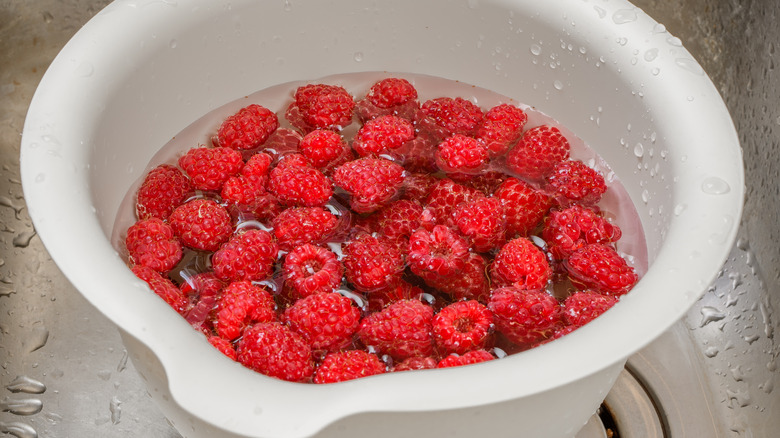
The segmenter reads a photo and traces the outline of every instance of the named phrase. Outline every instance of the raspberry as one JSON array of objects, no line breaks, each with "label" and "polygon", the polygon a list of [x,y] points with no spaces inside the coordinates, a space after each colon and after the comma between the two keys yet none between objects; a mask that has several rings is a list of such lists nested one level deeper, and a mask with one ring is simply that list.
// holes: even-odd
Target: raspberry
[{"label": "raspberry", "polygon": [[345,347],[351,343],[353,335],[358,328],[361,315],[360,311],[349,298],[335,292],[327,292],[308,296],[297,301],[282,314],[282,321],[307,341],[313,351],[321,350],[336,351]]},{"label": "raspberry", "polygon": [[552,172],[556,164],[569,158],[570,145],[568,141],[556,127],[547,125],[542,125],[530,129],[525,132],[518,143],[509,152],[507,156],[507,164],[511,171],[524,178],[535,180],[541,180]]},{"label": "raspberry", "polygon": [[506,222],[502,204],[498,198],[486,198],[482,197],[470,202],[462,204],[454,211],[454,220],[457,228],[470,242],[476,252],[488,252],[504,243],[506,228]]},{"label": "raspberry", "polygon": [[485,171],[477,175],[474,175],[462,182],[463,185],[474,189],[487,196],[491,196],[509,177],[502,172],[494,171]]},{"label": "raspberry", "polygon": [[323,128],[340,130],[351,123],[353,109],[355,105],[353,98],[343,87],[323,84],[309,84],[298,88],[295,93],[295,105],[300,112],[303,121],[308,125],[314,128]]},{"label": "raspberry", "polygon": [[170,165],[163,164],[151,170],[146,176],[137,193],[136,204],[136,213],[138,218],[142,220],[154,217],[159,219],[166,220],[175,208],[185,201],[188,195],[193,189],[191,182],[178,168]]},{"label": "raspberry", "polygon": [[488,160],[488,151],[484,145],[474,138],[459,134],[455,134],[439,144],[435,154],[436,163],[439,168],[447,174],[470,175],[474,175],[480,172],[485,166]]},{"label": "raspberry", "polygon": [[527,236],[542,222],[552,203],[549,197],[525,182],[516,178],[508,178],[495,190],[495,196],[501,200],[506,217],[508,237],[517,236]]},{"label": "raspberry", "polygon": [[174,236],[173,229],[157,217],[139,221],[128,229],[125,241],[131,264],[147,266],[161,273],[165,273],[171,270],[182,258],[182,246]]},{"label": "raspberry", "polygon": [[369,235],[362,235],[347,244],[344,248],[344,262],[346,278],[358,291],[368,292],[384,288],[398,281],[404,269],[404,263],[402,255],[394,245],[387,240]]},{"label": "raspberry", "polygon": [[433,344],[431,331],[434,312],[431,307],[416,300],[404,300],[393,303],[379,312],[368,315],[362,320],[358,333],[360,340],[367,346],[376,350],[381,354],[389,354],[394,360],[401,361],[409,357],[420,356],[430,356],[433,352]]},{"label": "raspberry", "polygon": [[555,260],[563,260],[576,250],[587,244],[596,243],[608,244],[618,241],[622,235],[620,228],[590,209],[575,204],[563,210],[555,210],[551,211],[544,225],[542,236],[546,242]]},{"label": "raspberry", "polygon": [[432,357],[412,357],[405,359],[393,367],[393,372],[415,370],[430,369],[434,369],[437,365],[437,361]]},{"label": "raspberry", "polygon": [[615,296],[621,296],[628,292],[639,279],[633,268],[611,247],[603,244],[588,244],[572,253],[564,263],[572,282],[577,286],[583,289],[592,289],[605,294]]},{"label": "raspberry", "polygon": [[164,277],[158,272],[151,268],[140,265],[136,265],[131,269],[135,276],[147,283],[154,293],[160,297],[178,313],[183,315],[188,306],[188,301],[184,294],[168,278]]},{"label": "raspberry", "polygon": [[216,308],[218,297],[224,285],[213,273],[208,272],[200,273],[188,278],[180,287],[183,294],[189,299],[190,305],[187,311],[184,315],[186,320],[195,328],[202,331],[211,331],[211,312]]},{"label": "raspberry", "polygon": [[489,290],[490,286],[486,275],[487,267],[487,261],[481,255],[469,252],[464,269],[455,276],[445,277],[423,273],[422,277],[426,284],[447,294],[454,300],[471,299],[477,300],[481,302],[486,302],[489,295]]},{"label": "raspberry", "polygon": [[284,204],[296,206],[322,206],[329,201],[333,193],[331,183],[323,173],[309,165],[307,160],[301,154],[292,154],[284,157],[276,167],[270,171],[268,189]]},{"label": "raspberry", "polygon": [[243,175],[229,177],[224,183],[221,190],[220,195],[222,199],[232,205],[242,207],[246,207],[252,205],[267,194],[262,182],[255,181]]},{"label": "raspberry", "polygon": [[461,355],[451,354],[443,359],[438,363],[436,368],[444,368],[462,366],[483,362],[495,359],[495,357],[490,352],[483,350],[474,350]]},{"label": "raspberry", "polygon": [[491,267],[491,278],[497,285],[504,286],[512,285],[518,289],[544,289],[551,277],[552,271],[545,255],[532,241],[526,238],[520,237],[511,240],[502,247],[496,256]]},{"label": "raspberry", "polygon": [[375,213],[375,218],[376,230],[382,235],[392,241],[397,242],[401,239],[407,240],[412,233],[420,227],[420,217],[423,213],[423,209],[422,205],[415,201],[409,200],[399,200],[393,202],[383,209]]},{"label": "raspberry", "polygon": [[259,185],[264,187],[267,182],[269,173],[272,161],[273,161],[272,157],[266,153],[261,152],[252,155],[246,162],[239,173],[247,179],[257,183]]},{"label": "raspberry", "polygon": [[240,171],[244,164],[241,153],[233,149],[225,147],[208,148],[202,147],[191,149],[178,160],[178,164],[190,178],[195,188],[201,190],[212,191],[216,191],[220,190],[225,181],[230,177],[235,175]]},{"label": "raspberry", "polygon": [[562,312],[559,302],[553,297],[542,290],[522,290],[512,287],[505,287],[494,290],[488,303],[488,308],[493,314],[495,327],[512,342],[521,346],[536,343],[552,336],[556,329],[562,325]]},{"label": "raspberry", "polygon": [[563,316],[566,323],[570,326],[580,327],[596,318],[616,304],[618,300],[614,297],[590,291],[578,291],[566,298],[564,302]]},{"label": "raspberry", "polygon": [[287,381],[300,382],[307,381],[313,376],[314,366],[311,351],[309,347],[302,337],[285,326],[278,323],[258,323],[247,328],[237,345],[237,358],[240,363],[249,368],[266,375]]},{"label": "raspberry", "polygon": [[263,144],[274,131],[278,128],[279,124],[278,118],[274,112],[262,106],[255,104],[250,104],[224,120],[217,132],[217,142],[220,146],[243,150],[253,149]]},{"label": "raspberry", "polygon": [[436,223],[443,225],[452,225],[452,215],[456,208],[462,204],[473,200],[483,196],[479,191],[454,182],[450,179],[442,179],[433,186],[425,202],[427,208],[431,213]]},{"label": "raspberry", "polygon": [[225,242],[229,239],[233,231],[230,216],[227,211],[213,200],[205,199],[195,199],[176,208],[169,218],[170,225],[184,245],[193,249],[207,251],[215,251]]},{"label": "raspberry", "polygon": [[339,224],[339,219],[327,209],[319,207],[294,207],[286,209],[272,220],[273,233],[281,249],[288,251],[306,243],[319,244],[325,242],[336,231]]},{"label": "raspberry", "polygon": [[234,361],[237,360],[237,357],[235,349],[232,343],[225,339],[218,336],[210,336],[207,341],[214,347],[226,356]]},{"label": "raspberry", "polygon": [[551,174],[547,176],[547,181],[549,185],[554,191],[563,204],[574,202],[582,204],[591,205],[596,204],[607,190],[606,182],[602,174],[577,160],[568,160],[557,163]]},{"label": "raspberry", "polygon": [[437,224],[430,233],[423,229],[418,230],[410,236],[408,259],[413,273],[422,276],[428,273],[441,277],[451,277],[460,273],[464,269],[468,252],[468,244],[464,239],[449,228]]},{"label": "raspberry", "polygon": [[319,293],[330,292],[340,285],[343,273],[343,269],[335,254],[327,249],[308,244],[298,246],[286,255],[283,266],[285,285],[289,285],[300,298]]},{"label": "raspberry", "polygon": [[252,281],[265,280],[271,276],[279,249],[272,236],[269,232],[259,229],[251,229],[242,233],[234,235],[212,255],[212,269],[218,278],[229,281],[248,280]]},{"label": "raspberry", "polygon": [[260,322],[270,322],[276,320],[275,305],[272,297],[266,290],[247,281],[238,281],[229,284],[224,288],[218,301],[214,325],[216,331],[219,336],[228,340],[233,340],[239,337],[244,329],[251,323]]},{"label": "raspberry", "polygon": [[408,80],[400,78],[386,78],[375,83],[369,90],[366,95],[366,99],[374,105],[380,108],[390,108],[394,106],[402,105],[417,99],[417,90]]},{"label": "raspberry", "polygon": [[527,114],[521,109],[515,106],[508,104],[500,104],[488,110],[485,115],[484,121],[477,131],[476,138],[482,141],[486,146],[492,156],[502,155],[510,148],[513,143],[521,137],[523,129],[528,119]]},{"label": "raspberry", "polygon": [[445,307],[436,314],[433,319],[433,335],[435,343],[439,352],[445,354],[455,353],[461,355],[469,351],[485,348],[491,331],[492,321],[492,314],[485,306],[474,300],[456,302]]},{"label": "raspberry", "polygon": [[401,147],[405,143],[414,139],[415,135],[414,127],[411,122],[402,118],[392,115],[388,115],[375,118],[368,121],[359,129],[354,138],[352,145],[353,149],[361,156],[377,155],[387,153],[395,150]]},{"label": "raspberry", "polygon": [[402,198],[422,202],[427,198],[434,186],[438,183],[439,179],[427,173],[415,173],[411,172],[406,175],[404,182]]},{"label": "raspberry", "polygon": [[454,98],[444,97],[440,97],[424,102],[421,108],[423,114],[427,117],[433,120],[435,124],[444,129],[449,135],[458,134],[470,136],[475,135],[484,117],[482,110],[475,104],[469,101],[459,97]]},{"label": "raspberry", "polygon": [[349,204],[354,211],[360,213],[371,213],[381,208],[392,200],[399,191],[404,180],[404,169],[399,165],[388,160],[370,157],[364,157],[346,163],[336,168],[333,174],[334,183],[350,194]]},{"label": "raspberry", "polygon": [[300,153],[309,160],[312,165],[317,168],[322,168],[326,166],[347,153],[348,147],[342,136],[332,130],[320,129],[311,132],[305,135],[301,140],[298,146]]},{"label": "raspberry", "polygon": [[317,369],[314,376],[314,383],[321,384],[340,382],[383,373],[386,371],[386,366],[376,355],[360,350],[351,350],[332,353],[327,355]]}]

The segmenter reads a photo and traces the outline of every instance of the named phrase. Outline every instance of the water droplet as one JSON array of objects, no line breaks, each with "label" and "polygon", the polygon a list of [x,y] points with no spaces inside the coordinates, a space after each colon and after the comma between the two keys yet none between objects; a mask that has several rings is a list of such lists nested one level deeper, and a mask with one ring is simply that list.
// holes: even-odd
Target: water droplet
[{"label": "water droplet", "polygon": [[749,344],[752,344],[759,339],[760,339],[760,336],[758,334],[755,334],[751,335],[745,336],[744,335],[743,340]]},{"label": "water droplet", "polygon": [[642,199],[645,204],[647,204],[650,199],[650,195],[648,191],[646,189],[642,191],[641,196]]},{"label": "water droplet", "polygon": [[660,73],[660,69],[656,67],[652,69],[651,72],[654,76],[656,76]]},{"label": "water droplet", "polygon": [[288,12],[292,10],[292,6],[290,1],[289,0],[285,0],[284,3],[283,9]]},{"label": "water droplet", "polygon": [[726,314],[715,308],[710,306],[705,306],[700,309],[700,311],[703,317],[699,327],[703,327],[708,324],[712,322],[719,321],[725,318]]},{"label": "water droplet", "polygon": [[89,77],[93,75],[94,71],[94,67],[91,63],[84,61],[77,66],[75,70],[75,75],[82,77]]},{"label": "water droplet", "polygon": [[13,238],[13,243],[14,247],[20,248],[24,248],[28,247],[32,239],[36,234],[35,229],[22,232]]},{"label": "water droplet", "polygon": [[24,207],[15,205],[15,204],[12,200],[5,196],[0,196],[0,206],[11,208],[13,211],[14,209],[15,217],[18,221],[20,218],[19,213],[20,215],[21,211]]},{"label": "water droplet", "polygon": [[542,49],[539,45],[535,44],[532,44],[530,47],[530,51],[533,55],[537,56],[541,54],[542,53]]},{"label": "water droplet", "polygon": [[657,33],[662,33],[666,32],[666,28],[664,24],[658,23],[654,25],[653,29],[653,33],[659,34]]},{"label": "water droplet", "polygon": [[124,350],[119,362],[117,366],[117,372],[121,372],[125,370],[127,366],[128,356],[128,354],[126,350]]},{"label": "water droplet", "polygon": [[669,36],[666,40],[668,44],[677,47],[681,47],[682,45],[682,41],[678,38],[673,36]]},{"label": "water droplet", "polygon": [[633,151],[635,156],[639,158],[643,157],[644,153],[644,147],[642,143],[638,142],[635,146]]},{"label": "water droplet", "polygon": [[644,56],[644,60],[648,62],[650,62],[656,59],[658,55],[659,51],[657,48],[652,48],[645,51]]},{"label": "water droplet", "polygon": [[35,351],[43,347],[47,343],[49,335],[49,331],[44,327],[35,327],[29,331],[28,337],[25,343],[25,351],[30,353]]},{"label": "water droplet", "polygon": [[676,58],[675,62],[678,66],[692,73],[700,75],[704,75],[704,71],[700,65],[694,60],[689,58]]},{"label": "water droplet", "polygon": [[553,84],[555,89],[560,90],[562,90],[564,87],[563,83],[561,81],[557,80],[555,80]]},{"label": "water droplet", "polygon": [[597,13],[600,19],[601,18],[605,18],[607,14],[607,11],[604,9],[598,6],[594,6],[594,9]]},{"label": "water droplet", "polygon": [[29,425],[24,423],[16,422],[4,423],[6,422],[0,422],[0,433],[8,434],[13,436],[17,438],[38,438],[37,432]]},{"label": "water droplet", "polygon": [[6,385],[6,389],[13,393],[18,393],[20,392],[32,394],[42,394],[47,390],[43,383],[26,376],[17,376],[12,382]]},{"label": "water droplet", "polygon": [[43,405],[41,400],[32,398],[22,399],[12,399],[7,397],[0,401],[0,411],[24,416],[36,414],[41,411]]},{"label": "water droplet", "polygon": [[728,183],[721,178],[712,176],[713,177],[707,177],[702,183],[701,187],[702,191],[708,194],[719,195],[728,193],[730,191],[730,187]]},{"label": "water droplet", "polygon": [[694,96],[687,96],[686,100],[690,102],[694,101]]},{"label": "water droplet", "polygon": [[624,24],[636,21],[638,17],[635,9],[622,9],[617,11],[613,14],[612,19],[615,24]]},{"label": "water droplet", "polygon": [[41,183],[45,180],[46,176],[44,173],[40,173],[36,175],[35,180],[36,183]]},{"label": "water droplet", "polygon": [[178,43],[179,42],[175,39],[171,39],[169,43],[169,47],[172,49],[175,49],[177,47]]},{"label": "water droplet", "polygon": [[355,52],[353,56],[353,58],[356,62],[360,62],[363,60],[363,56],[364,56],[362,52]]},{"label": "water droplet", "polygon": [[762,384],[759,384],[759,388],[765,392],[767,394],[773,393],[772,392],[774,387],[774,383],[772,378],[769,378],[767,381]]},{"label": "water droplet", "polygon": [[121,402],[115,395],[111,400],[109,406],[109,410],[111,414],[111,420],[113,424],[118,424],[121,419]]},{"label": "water droplet", "polygon": [[726,393],[729,400],[733,402],[736,402],[739,407],[745,407],[751,404],[751,400],[750,394],[746,391],[738,390],[740,391],[735,391],[727,390]]},{"label": "water droplet", "polygon": [[619,37],[621,38],[616,39],[616,41],[619,45],[624,46],[627,44],[628,40],[628,39],[624,37]]},{"label": "water droplet", "polygon": [[719,351],[716,347],[712,346],[708,346],[704,351],[704,355],[709,358],[713,358],[718,355]]},{"label": "water droplet", "polygon": [[[582,45],[579,49],[579,52],[582,54],[586,54],[587,52],[587,48],[583,46]],[[780,120],[780,117],[777,119]],[[780,121],[777,123],[780,124]]]}]

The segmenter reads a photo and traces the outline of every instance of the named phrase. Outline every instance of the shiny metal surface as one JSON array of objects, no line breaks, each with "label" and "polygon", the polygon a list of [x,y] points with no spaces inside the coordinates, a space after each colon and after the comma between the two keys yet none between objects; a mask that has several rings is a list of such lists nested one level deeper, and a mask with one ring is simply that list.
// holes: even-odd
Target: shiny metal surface
[{"label": "shiny metal surface", "polygon": [[[639,0],[634,2],[661,23],[695,55],[722,93],[740,134],[747,173],[746,205],[739,240],[716,283],[684,319],[659,340],[630,359],[625,376],[604,403],[614,416],[619,437],[773,437],[780,426],[780,395],[777,366],[780,351],[775,336],[780,320],[775,313],[780,304],[780,172],[776,164],[780,159],[780,82],[775,71],[780,31],[775,25],[780,9],[780,3],[757,0]],[[0,279],[0,436],[31,437],[73,437],[77,436],[174,438],[178,436],[153,404],[125,354],[116,329],[68,284],[36,237],[26,212],[18,170],[19,140],[27,106],[47,65],[78,28],[106,4],[107,0],[0,0]],[[609,436],[599,418],[594,416],[577,438]]]}]

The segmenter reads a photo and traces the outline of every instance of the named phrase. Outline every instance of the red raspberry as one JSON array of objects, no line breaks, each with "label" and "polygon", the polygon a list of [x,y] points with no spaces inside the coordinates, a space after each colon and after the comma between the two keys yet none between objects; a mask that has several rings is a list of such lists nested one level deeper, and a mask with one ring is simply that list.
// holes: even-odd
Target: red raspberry
[{"label": "red raspberry", "polygon": [[622,235],[620,228],[590,209],[575,204],[563,210],[557,210],[551,211],[544,225],[542,236],[546,242],[553,257],[557,260],[563,260],[576,250],[587,244],[596,243],[608,244],[618,241]]},{"label": "red raspberry", "polygon": [[469,175],[474,175],[482,171],[488,161],[488,151],[484,145],[476,139],[464,135],[456,134],[448,138],[439,144],[436,151],[435,156],[437,166],[443,171],[448,174]]},{"label": "red raspberry", "polygon": [[492,196],[497,189],[509,178],[507,174],[497,171],[485,171],[477,175],[474,175],[462,182],[463,185],[474,189],[487,196]]},{"label": "red raspberry", "polygon": [[306,243],[319,244],[324,242],[334,234],[339,224],[339,219],[326,208],[316,207],[294,207],[286,209],[272,220],[273,233],[281,249],[288,251]]},{"label": "red raspberry", "polygon": [[442,179],[433,186],[426,200],[426,207],[430,212],[437,223],[443,225],[452,225],[452,215],[457,207],[464,203],[466,203],[483,196],[479,191],[454,182],[450,179]]},{"label": "red raspberry", "polygon": [[415,100],[418,96],[417,91],[413,85],[408,80],[400,78],[386,78],[375,83],[369,90],[366,95],[366,99],[374,105],[380,108],[390,108],[395,106],[402,105]]},{"label": "red raspberry", "polygon": [[432,274],[441,277],[450,277],[460,274],[464,269],[468,255],[468,244],[464,239],[448,227],[437,225],[430,232],[423,229],[418,230],[410,236],[408,260],[413,273],[420,276]]},{"label": "red raspberry", "polygon": [[140,219],[156,218],[166,220],[175,208],[185,201],[188,195],[193,189],[191,182],[178,168],[170,165],[163,164],[151,170],[146,176],[137,194],[136,205],[136,215]]},{"label": "red raspberry", "polygon": [[436,368],[444,368],[462,366],[483,362],[495,359],[495,357],[490,352],[483,350],[474,350],[461,355],[451,354],[443,359],[438,363]]},{"label": "red raspberry", "polygon": [[223,199],[231,205],[242,207],[251,206],[266,195],[266,191],[262,182],[254,181],[243,175],[229,177],[223,184],[220,194]]},{"label": "red raspberry", "polygon": [[402,255],[394,245],[385,239],[365,234],[349,242],[344,248],[344,261],[346,279],[358,290],[364,292],[369,292],[387,287],[399,281],[404,268],[404,261]]},{"label": "red raspberry", "polygon": [[125,241],[129,256],[130,264],[147,266],[161,273],[166,273],[179,263],[182,257],[182,246],[174,236],[173,229],[157,217],[139,221],[128,228]]},{"label": "red raspberry", "polygon": [[397,361],[401,361],[409,357],[420,356],[430,356],[433,352],[433,344],[431,331],[434,312],[431,307],[417,300],[404,300],[393,303],[379,312],[368,315],[362,320],[358,333],[360,340],[368,347],[376,350],[381,354],[387,354]]},{"label": "red raspberry", "polygon": [[412,233],[420,227],[420,217],[423,213],[423,209],[422,205],[415,201],[409,200],[397,200],[381,210],[375,213],[375,226],[377,231],[386,238],[397,243],[402,239],[406,241]]},{"label": "red raspberry", "polygon": [[568,141],[556,127],[547,125],[542,125],[527,130],[513,149],[510,150],[507,156],[507,164],[512,172],[516,173],[521,177],[533,180],[541,180],[552,172],[556,164],[569,158],[570,145]]},{"label": "red raspberry", "polygon": [[638,276],[634,270],[612,247],[602,244],[588,244],[577,250],[564,261],[564,265],[569,273],[569,277],[574,284],[582,289],[592,289],[605,294],[615,296],[621,296],[628,292],[638,281]]},{"label": "red raspberry", "polygon": [[204,272],[185,278],[185,282],[180,287],[181,292],[189,299],[190,305],[184,317],[195,329],[210,333],[212,328],[211,325],[212,313],[216,307],[219,295],[224,285],[212,272]]},{"label": "red raspberry", "polygon": [[393,367],[393,372],[404,371],[416,370],[429,369],[434,369],[437,365],[437,361],[432,357],[411,357],[406,359],[405,359]]},{"label": "red raspberry", "polygon": [[314,376],[314,383],[321,384],[340,382],[384,373],[386,370],[386,366],[376,355],[360,350],[350,350],[348,351],[335,352],[327,355],[317,369]]},{"label": "red raspberry", "polygon": [[225,339],[218,336],[210,336],[207,341],[214,347],[226,356],[231,359],[235,361],[237,360],[237,355],[234,347],[232,343]]},{"label": "red raspberry", "polygon": [[513,105],[507,104],[500,104],[488,110],[485,115],[484,121],[477,131],[476,138],[482,141],[486,146],[492,156],[502,155],[510,148],[513,143],[521,137],[525,125],[528,119],[527,114],[521,109]]},{"label": "red raspberry", "polygon": [[422,276],[426,284],[447,294],[454,300],[471,299],[477,300],[481,302],[488,302],[490,284],[486,275],[487,269],[487,262],[483,256],[475,253],[469,253],[463,270],[454,276],[448,277],[442,277],[425,273]]},{"label": "red raspberry", "polygon": [[348,346],[352,341],[353,334],[357,331],[361,316],[360,311],[349,298],[335,292],[327,292],[308,296],[297,301],[282,314],[282,321],[307,341],[313,351],[321,350],[336,351]]},{"label": "red raspberry", "polygon": [[489,198],[483,197],[463,204],[455,210],[454,219],[456,227],[470,242],[476,252],[488,252],[505,243],[506,221],[501,201],[497,198]]},{"label": "red raspberry", "polygon": [[270,110],[262,106],[255,104],[250,104],[224,120],[217,132],[217,142],[220,146],[243,150],[252,149],[256,148],[263,144],[274,131],[278,128],[279,124],[278,118],[276,114]]},{"label": "red raspberry", "polygon": [[229,239],[233,231],[230,216],[224,207],[209,199],[195,199],[176,208],[169,218],[170,224],[176,234],[184,245],[193,249],[207,251],[215,251],[225,242]]},{"label": "red raspberry", "polygon": [[284,204],[295,206],[322,206],[329,201],[333,193],[331,183],[323,173],[308,164],[307,160],[301,154],[292,154],[284,157],[276,167],[270,171],[268,189]]},{"label": "red raspberry", "polygon": [[505,287],[494,290],[488,303],[488,307],[493,314],[495,327],[512,342],[519,345],[534,344],[552,336],[563,323],[561,306],[555,298],[541,290],[522,290],[512,287]]},{"label": "red raspberry", "polygon": [[387,153],[395,150],[401,147],[405,143],[414,139],[415,135],[414,127],[410,121],[393,115],[387,115],[375,118],[368,121],[361,127],[355,135],[352,145],[353,149],[361,156],[377,155]]},{"label": "red raspberry", "polygon": [[330,130],[320,129],[311,132],[305,135],[301,140],[298,146],[300,153],[309,160],[312,165],[317,168],[323,168],[347,153],[348,146],[340,134]]},{"label": "red raspberry", "polygon": [[334,253],[326,249],[310,244],[299,245],[286,255],[283,266],[285,284],[292,288],[298,297],[305,297],[319,293],[331,292],[340,285],[344,269]]},{"label": "red raspberry", "polygon": [[237,281],[230,284],[224,288],[218,301],[214,327],[219,336],[228,340],[233,340],[239,337],[244,329],[250,324],[257,322],[270,322],[276,320],[275,305],[273,298],[266,290],[247,281]]},{"label": "red raspberry", "polygon": [[453,98],[445,97],[441,97],[424,102],[421,108],[424,115],[433,120],[435,124],[444,129],[448,136],[455,134],[461,134],[469,136],[475,135],[484,118],[484,114],[480,108],[472,102],[459,97]]},{"label": "red raspberry", "polygon": [[321,84],[309,84],[298,88],[295,93],[295,105],[300,112],[303,121],[308,125],[314,128],[322,128],[339,130],[351,123],[355,103],[352,96],[342,87],[338,86]]},{"label": "red raspberry", "polygon": [[484,349],[488,341],[493,322],[491,313],[487,307],[474,300],[456,302],[445,307],[436,314],[433,319],[433,332],[434,340],[439,352],[445,354],[455,353],[461,355],[473,350]]},{"label": "red raspberry", "polygon": [[516,178],[509,178],[498,187],[494,196],[501,200],[506,217],[507,225],[507,236],[527,236],[541,223],[552,204],[551,199],[546,195],[525,182]]},{"label": "red raspberry", "polygon": [[511,240],[502,247],[496,256],[491,267],[491,278],[496,285],[505,286],[511,285],[519,289],[544,289],[551,277],[552,271],[545,255],[532,241],[526,238],[520,237]]},{"label": "red raspberry", "polygon": [[566,204],[573,202],[588,205],[596,204],[601,198],[607,189],[605,180],[601,173],[596,170],[589,167],[580,161],[576,160],[568,160],[557,163],[551,174],[547,176],[547,181],[549,185],[558,196],[561,203]]},{"label": "red raspberry", "polygon": [[278,323],[258,323],[247,328],[238,342],[237,349],[237,358],[240,363],[249,368],[266,375],[287,381],[300,382],[309,381],[313,374],[314,370],[313,358],[309,347],[302,337],[287,327]]},{"label": "red raspberry", "polygon": [[186,173],[190,178],[195,188],[201,190],[212,191],[216,191],[220,190],[225,181],[230,177],[235,175],[240,171],[244,164],[241,153],[233,149],[224,147],[210,148],[200,147],[191,149],[178,160],[178,164]]},{"label": "red raspberry", "polygon": [[570,326],[580,327],[586,324],[602,314],[616,304],[618,300],[614,297],[590,291],[578,291],[566,298],[564,302],[563,316],[566,323]]},{"label": "red raspberry", "polygon": [[240,174],[249,180],[255,182],[259,185],[264,186],[267,182],[269,173],[273,159],[269,154],[261,152],[252,155],[246,162],[240,171]]},{"label": "red raspberry", "polygon": [[212,269],[218,278],[229,281],[247,280],[254,281],[265,280],[271,276],[279,249],[272,236],[268,231],[257,229],[252,229],[235,235],[212,255]]},{"label": "red raspberry", "polygon": [[188,301],[184,294],[168,278],[164,277],[158,272],[148,267],[140,265],[136,265],[131,269],[135,276],[147,283],[154,293],[160,297],[178,313],[183,315],[187,309],[188,305]]},{"label": "red raspberry", "polygon": [[402,198],[421,202],[425,201],[433,188],[439,180],[439,179],[427,173],[417,173],[409,172],[405,178],[403,186],[403,191]]},{"label": "red raspberry", "polygon": [[345,163],[337,168],[333,174],[334,183],[350,194],[349,204],[354,211],[360,213],[371,213],[381,208],[392,200],[399,191],[404,180],[404,170],[400,165],[385,159],[369,157],[365,157]]}]

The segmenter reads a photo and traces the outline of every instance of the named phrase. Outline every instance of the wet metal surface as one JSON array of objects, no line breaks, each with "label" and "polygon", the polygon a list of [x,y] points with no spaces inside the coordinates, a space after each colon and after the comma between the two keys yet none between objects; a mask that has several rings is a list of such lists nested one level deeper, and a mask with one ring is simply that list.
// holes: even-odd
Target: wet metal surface
[{"label": "wet metal surface", "polygon": [[[716,283],[684,319],[658,341],[630,359],[626,372],[604,404],[614,418],[619,437],[773,437],[780,426],[780,395],[777,366],[780,351],[774,334],[780,329],[776,310],[780,305],[780,168],[775,164],[780,162],[780,83],[775,72],[780,31],[775,25],[780,3],[760,0],[641,0],[635,2],[683,42],[711,76],[732,113],[743,146],[747,181],[745,214],[739,240]],[[0,0],[0,435],[20,438],[97,436],[113,438],[132,437],[176,438],[177,434],[153,404],[126,355],[116,329],[72,288],[51,260],[34,232],[26,211],[19,176],[19,143],[27,106],[46,67],[70,37],[105,4],[106,0]],[[605,437],[611,432],[596,415],[577,438]]]}]

